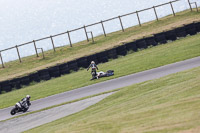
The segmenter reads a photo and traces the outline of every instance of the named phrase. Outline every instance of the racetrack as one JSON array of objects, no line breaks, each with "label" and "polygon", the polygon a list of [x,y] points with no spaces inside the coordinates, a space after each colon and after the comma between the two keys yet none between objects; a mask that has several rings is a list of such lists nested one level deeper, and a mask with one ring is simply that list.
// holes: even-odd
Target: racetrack
[{"label": "racetrack", "polygon": [[[131,85],[133,84],[142,82],[158,78],[174,73],[200,66],[200,57],[195,57],[197,58],[194,58],[179,62],[167,65],[149,70],[126,76],[118,78],[103,82],[88,86],[80,88],[70,91],[40,99],[38,100],[32,101],[32,105],[29,111],[35,111],[48,107],[59,104],[77,99],[83,98],[84,97],[89,96],[116,89]],[[3,109],[0,109],[0,120],[4,120],[14,117],[10,115],[10,110],[13,108],[11,107]]]}]

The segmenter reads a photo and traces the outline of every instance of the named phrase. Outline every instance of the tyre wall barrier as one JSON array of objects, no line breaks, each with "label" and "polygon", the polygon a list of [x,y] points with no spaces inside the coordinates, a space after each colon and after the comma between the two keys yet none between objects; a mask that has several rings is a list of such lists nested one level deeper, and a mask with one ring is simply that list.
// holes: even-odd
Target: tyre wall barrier
[{"label": "tyre wall barrier", "polygon": [[117,53],[116,48],[114,48],[106,50],[108,55],[108,58],[111,59],[116,59],[117,57]]},{"label": "tyre wall barrier", "polygon": [[20,80],[20,84],[23,85],[29,85],[30,83],[29,76],[23,76],[25,77],[21,77]]},{"label": "tyre wall barrier", "polygon": [[82,68],[87,68],[88,66],[87,58],[86,57],[82,57],[78,59],[77,60],[77,64],[79,68],[84,67]]},{"label": "tyre wall barrier", "polygon": [[65,64],[60,64],[58,65],[59,69],[61,75],[68,74],[70,73],[68,65],[68,63],[63,63]]},{"label": "tyre wall barrier", "polygon": [[150,45],[155,46],[158,44],[155,40],[154,36],[149,37],[145,38],[145,41],[147,46],[152,46]]},{"label": "tyre wall barrier", "polygon": [[1,82],[1,85],[2,91],[9,92],[13,89],[12,88],[10,84],[10,81],[8,80],[6,81]]},{"label": "tyre wall barrier", "polygon": [[125,56],[127,53],[126,46],[125,45],[121,45],[117,47],[116,46],[117,55],[120,55]]},{"label": "tyre wall barrier", "polygon": [[136,40],[136,45],[138,49],[146,49],[147,47],[147,45],[145,39],[144,38],[142,39]]},{"label": "tyre wall barrier", "polygon": [[177,38],[175,30],[170,30],[165,32],[164,33],[167,41],[168,40],[175,41]]},{"label": "tyre wall barrier", "polygon": [[167,43],[167,42],[164,32],[159,33],[155,34],[154,35],[155,41],[160,44],[164,44]]},{"label": "tyre wall barrier", "polygon": [[2,89],[0,84],[0,94],[2,94]]},{"label": "tyre wall barrier", "polygon": [[75,60],[71,61],[68,62],[69,71],[72,71],[70,70],[74,71],[78,71],[79,68],[78,67],[77,61]]},{"label": "tyre wall barrier", "polygon": [[175,29],[176,35],[178,37],[186,37],[187,35],[186,30],[185,32],[185,27],[180,27]]},{"label": "tyre wall barrier", "polygon": [[195,24],[193,23],[185,25],[184,25],[186,33],[187,34],[191,35],[195,35],[197,33]]},{"label": "tyre wall barrier", "polygon": [[10,80],[11,89],[12,88],[20,89],[21,87],[20,78],[17,78]]},{"label": "tyre wall barrier", "polygon": [[0,83],[0,94],[2,94],[1,81]]},{"label": "tyre wall barrier", "polygon": [[196,31],[199,32],[200,32],[200,22],[195,22]]},{"label": "tyre wall barrier", "polygon": [[40,80],[39,73],[37,72],[33,73],[32,72],[29,76],[30,83],[31,82],[40,82]]},{"label": "tyre wall barrier", "polygon": [[48,69],[50,77],[60,77],[61,76],[60,71],[58,66],[52,66],[54,67],[49,67]]},{"label": "tyre wall barrier", "polygon": [[96,54],[96,55],[98,62],[99,63],[103,63],[108,62],[108,55],[107,51],[103,51],[101,52]]},{"label": "tyre wall barrier", "polygon": [[134,41],[132,42],[126,43],[124,44],[126,47],[127,52],[128,51],[132,50],[136,52],[137,50],[136,42]]},{"label": "tyre wall barrier", "polygon": [[44,70],[39,70],[38,73],[41,81],[42,80],[48,80],[52,77],[50,77],[48,69],[42,69]]},{"label": "tyre wall barrier", "polygon": [[91,61],[94,61],[96,65],[97,63],[98,65],[98,62],[96,54],[92,54],[94,55],[90,55],[86,57],[88,62],[88,67],[91,63]]}]

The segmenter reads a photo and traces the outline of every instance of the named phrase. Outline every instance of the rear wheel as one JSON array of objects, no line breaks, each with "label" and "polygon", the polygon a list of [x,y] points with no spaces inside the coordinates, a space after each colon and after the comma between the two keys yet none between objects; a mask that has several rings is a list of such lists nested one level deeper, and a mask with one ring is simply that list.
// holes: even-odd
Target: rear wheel
[{"label": "rear wheel", "polygon": [[12,114],[10,115],[15,115],[16,113],[16,108],[13,108],[10,113]]}]

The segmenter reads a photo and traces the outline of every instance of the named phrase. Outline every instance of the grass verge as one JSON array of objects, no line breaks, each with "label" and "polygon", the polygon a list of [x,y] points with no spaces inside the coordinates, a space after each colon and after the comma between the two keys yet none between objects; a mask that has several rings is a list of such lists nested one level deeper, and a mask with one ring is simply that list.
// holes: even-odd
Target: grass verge
[{"label": "grass verge", "polygon": [[147,49],[127,55],[127,56],[119,58],[103,64],[98,65],[101,71],[107,71],[108,69],[115,70],[115,75],[110,77],[100,79],[92,81],[90,81],[90,73],[85,70],[81,70],[81,71],[50,80],[50,81],[43,82],[17,90],[4,94],[0,94],[0,108],[8,107],[14,105],[16,101],[17,101],[29,93],[32,97],[32,100],[34,100],[67,91],[96,83],[111,79],[130,74],[142,71],[172,63],[195,57],[200,56],[200,34],[194,36],[190,36],[164,45],[161,45]]},{"label": "grass verge", "polygon": [[126,29],[125,32],[118,31],[107,35],[107,37],[101,36],[95,37],[95,44],[89,43],[85,41],[76,44],[75,43],[71,49],[69,46],[62,47],[60,48],[56,48],[56,52],[53,52],[52,50],[45,52],[45,59],[42,59],[42,55],[38,58],[34,56],[33,56],[22,58],[22,63],[18,63],[20,62],[18,60],[6,63],[5,66],[7,67],[4,69],[0,68],[0,81],[13,78],[19,76],[25,75],[40,69],[47,68],[45,67],[56,65],[57,63],[61,63],[78,58],[84,56],[88,55],[101,51],[105,49],[111,48],[117,45],[119,45],[123,42],[128,42],[133,40],[134,39],[142,38],[144,36],[148,36],[153,34],[154,33],[162,32],[164,30],[168,30],[172,28],[173,27],[181,26],[184,24],[190,23],[196,20],[200,20],[200,13],[195,12],[191,12],[188,10],[176,14],[175,18],[172,15],[162,18],[159,19],[159,21],[154,21],[143,24],[142,23],[142,27],[136,26]]},{"label": "grass verge", "polygon": [[152,133],[174,133],[186,131],[199,131],[200,118],[200,81],[200,67],[170,75],[159,79],[143,82],[145,83],[136,84],[122,89],[116,93],[108,97],[95,105],[92,106],[83,111],[41,126],[27,131],[28,133],[36,132],[49,133],[54,132],[58,133],[65,132],[75,133],[76,132],[89,133],[96,132],[100,133],[102,132],[117,133],[121,132]]}]

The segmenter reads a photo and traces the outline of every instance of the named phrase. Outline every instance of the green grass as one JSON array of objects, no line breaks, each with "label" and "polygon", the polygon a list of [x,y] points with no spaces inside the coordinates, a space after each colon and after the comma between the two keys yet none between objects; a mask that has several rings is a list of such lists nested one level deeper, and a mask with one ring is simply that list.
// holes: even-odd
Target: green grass
[{"label": "green grass", "polygon": [[14,105],[17,101],[23,97],[28,94],[32,96],[32,100],[34,100],[56,94],[74,89],[85,86],[100,82],[111,79],[130,74],[146,70],[164,65],[187,59],[198,56],[200,56],[200,34],[192,36],[178,40],[174,42],[154,47],[137,52],[128,55],[106,63],[98,65],[100,70],[105,71],[110,69],[115,71],[115,75],[113,76],[100,79],[92,81],[88,80],[91,78],[90,72],[87,72],[86,69],[57,78],[53,79],[49,81],[43,82],[33,85],[24,88],[0,95],[0,108],[8,107]]},{"label": "green grass", "polygon": [[77,133],[79,132],[84,133],[92,133],[94,132],[103,133],[107,132],[112,133],[126,132],[135,133],[176,133],[180,131],[186,131],[191,130],[199,131],[200,119],[199,120],[200,114],[200,67],[178,73],[167,76],[159,79],[153,80],[123,88],[121,90],[98,103],[90,107],[85,110],[80,112],[44,125],[38,127],[27,131],[29,133],[41,132],[44,133],[66,133],[64,132]]},{"label": "green grass", "polygon": [[13,61],[5,64],[6,68],[4,69],[0,68],[0,81],[13,78],[19,76],[25,75],[34,71],[58,64],[84,56],[92,54],[103,50],[106,49],[114,47],[114,46],[122,44],[122,42],[128,42],[133,40],[134,39],[142,38],[143,36],[147,36],[160,32],[164,30],[170,29],[173,27],[181,26],[183,24],[190,23],[194,21],[195,20],[200,20],[200,13],[195,12],[191,12],[188,10],[183,12],[177,13],[175,17],[171,15],[163,18],[160,18],[159,21],[154,21],[143,24],[142,23],[142,27],[137,26],[126,29],[125,32],[120,31],[109,34],[108,34],[106,38],[102,35],[95,38],[95,44],[89,43],[85,41],[78,43],[73,45],[73,49],[68,46],[57,48],[55,54],[52,50],[45,52],[45,59],[42,59],[42,55],[38,58],[36,58],[34,54],[34,56],[26,57],[22,59],[22,63],[19,63],[19,61]]}]

